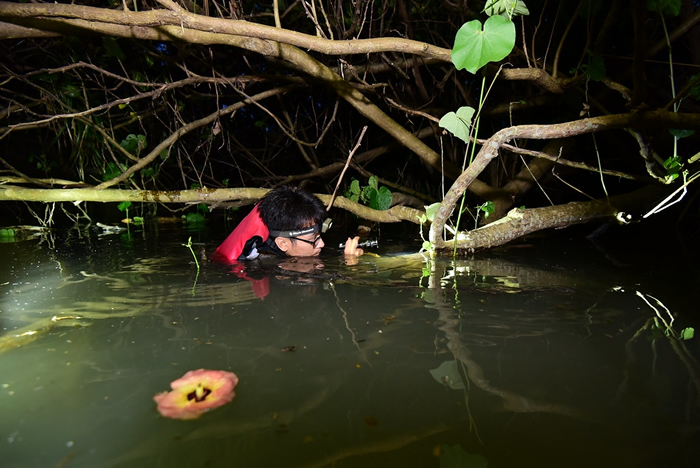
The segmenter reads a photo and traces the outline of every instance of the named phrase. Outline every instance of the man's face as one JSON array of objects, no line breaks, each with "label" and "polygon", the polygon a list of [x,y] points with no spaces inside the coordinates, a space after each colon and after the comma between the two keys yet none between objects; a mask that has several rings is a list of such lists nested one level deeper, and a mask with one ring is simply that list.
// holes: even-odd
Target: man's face
[{"label": "man's face", "polygon": [[321,251],[325,244],[319,233],[312,233],[290,238],[284,238],[287,242],[287,248],[285,252],[288,256],[297,257],[306,257],[319,256]]}]

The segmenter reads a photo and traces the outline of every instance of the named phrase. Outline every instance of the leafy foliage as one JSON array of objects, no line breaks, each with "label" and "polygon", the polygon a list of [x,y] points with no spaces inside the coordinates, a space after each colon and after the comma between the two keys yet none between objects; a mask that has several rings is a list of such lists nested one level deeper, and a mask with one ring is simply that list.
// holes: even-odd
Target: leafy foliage
[{"label": "leafy foliage", "polygon": [[483,11],[489,16],[500,15],[505,17],[511,21],[514,16],[529,15],[529,11],[523,0],[487,0],[486,4]]},{"label": "leafy foliage", "polygon": [[367,186],[361,187],[357,179],[352,179],[349,189],[344,193],[345,197],[355,202],[360,202],[365,203],[371,208],[377,210],[385,210],[390,209],[393,197],[390,191],[387,187],[378,185],[378,177],[374,176],[369,178]]},{"label": "leafy foliage", "polygon": [[138,135],[133,134],[129,134],[120,144],[125,150],[133,155],[138,156],[142,150],[146,148],[147,144],[145,135],[140,134]]},{"label": "leafy foliage", "polygon": [[120,175],[127,169],[125,165],[112,162],[108,162],[106,166],[103,173],[103,181],[108,181]]},{"label": "leafy foliage", "polygon": [[690,327],[688,327],[681,330],[680,335],[680,339],[683,340],[689,340],[693,338],[694,336],[694,328]]},{"label": "leafy foliage", "polygon": [[11,243],[15,241],[15,233],[14,229],[10,228],[4,228],[0,229],[0,243]]}]

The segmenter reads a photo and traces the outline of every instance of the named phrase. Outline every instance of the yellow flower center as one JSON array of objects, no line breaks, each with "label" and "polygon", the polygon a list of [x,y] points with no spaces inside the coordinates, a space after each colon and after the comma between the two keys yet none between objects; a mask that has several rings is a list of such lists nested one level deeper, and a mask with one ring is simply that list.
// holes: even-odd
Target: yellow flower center
[{"label": "yellow flower center", "polygon": [[195,402],[201,402],[205,400],[207,396],[211,393],[211,390],[203,386],[202,383],[199,383],[195,390],[187,395],[188,401],[195,400]]}]

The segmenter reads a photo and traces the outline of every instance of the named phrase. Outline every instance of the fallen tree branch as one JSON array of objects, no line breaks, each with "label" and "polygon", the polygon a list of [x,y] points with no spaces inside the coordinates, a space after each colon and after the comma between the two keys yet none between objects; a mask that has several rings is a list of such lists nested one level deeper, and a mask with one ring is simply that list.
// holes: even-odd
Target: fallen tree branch
[{"label": "fallen tree branch", "polygon": [[[492,223],[474,230],[464,233],[462,237],[456,241],[456,247],[459,254],[468,254],[502,245],[510,241],[528,234],[547,229],[558,228],[585,223],[596,220],[606,220],[612,222],[622,219],[627,221],[629,217],[625,210],[643,211],[643,207],[658,199],[667,188],[659,186],[649,186],[629,194],[612,197],[608,200],[596,200],[584,202],[575,202],[547,207],[528,209],[522,209],[514,208],[504,217]],[[443,242],[437,250],[439,254],[452,255],[455,247],[455,240]]]},{"label": "fallen tree branch", "polygon": [[[257,188],[241,188],[219,189],[199,188],[191,190],[171,191],[106,189],[90,188],[66,189],[43,189],[29,188],[11,185],[0,185],[0,201],[27,201],[48,203],[57,202],[91,202],[114,203],[123,201],[172,204],[196,204],[203,203],[215,206],[220,203],[238,200],[243,201],[256,201],[263,197],[269,190]],[[404,206],[395,206],[387,210],[376,210],[362,205],[340,196],[335,198],[333,206],[350,212],[364,219],[381,223],[393,223],[403,221],[408,221],[418,225],[418,218],[423,212],[416,209]],[[326,205],[331,199],[331,195],[321,194],[315,194]]]},{"label": "fallen tree branch", "polygon": [[524,125],[505,128],[497,132],[485,142],[473,162],[455,181],[448,191],[435,214],[430,232],[429,239],[436,249],[442,248],[445,244],[442,238],[443,229],[456,204],[464,192],[476,179],[486,167],[498,154],[499,149],[506,143],[516,139],[547,139],[566,138],[599,131],[626,128],[643,128],[654,127],[700,129],[700,115],[675,113],[662,110],[609,115],[588,118],[559,124],[541,125]]}]

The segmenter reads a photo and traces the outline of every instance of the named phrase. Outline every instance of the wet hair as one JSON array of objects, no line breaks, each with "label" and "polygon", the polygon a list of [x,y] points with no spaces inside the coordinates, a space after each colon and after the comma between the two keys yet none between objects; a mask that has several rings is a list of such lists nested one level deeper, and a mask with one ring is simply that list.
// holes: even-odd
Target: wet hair
[{"label": "wet hair", "polygon": [[325,206],[316,196],[298,187],[288,186],[281,186],[272,190],[260,200],[258,208],[263,221],[270,231],[286,231],[297,230],[316,225],[321,226],[327,216]]}]

